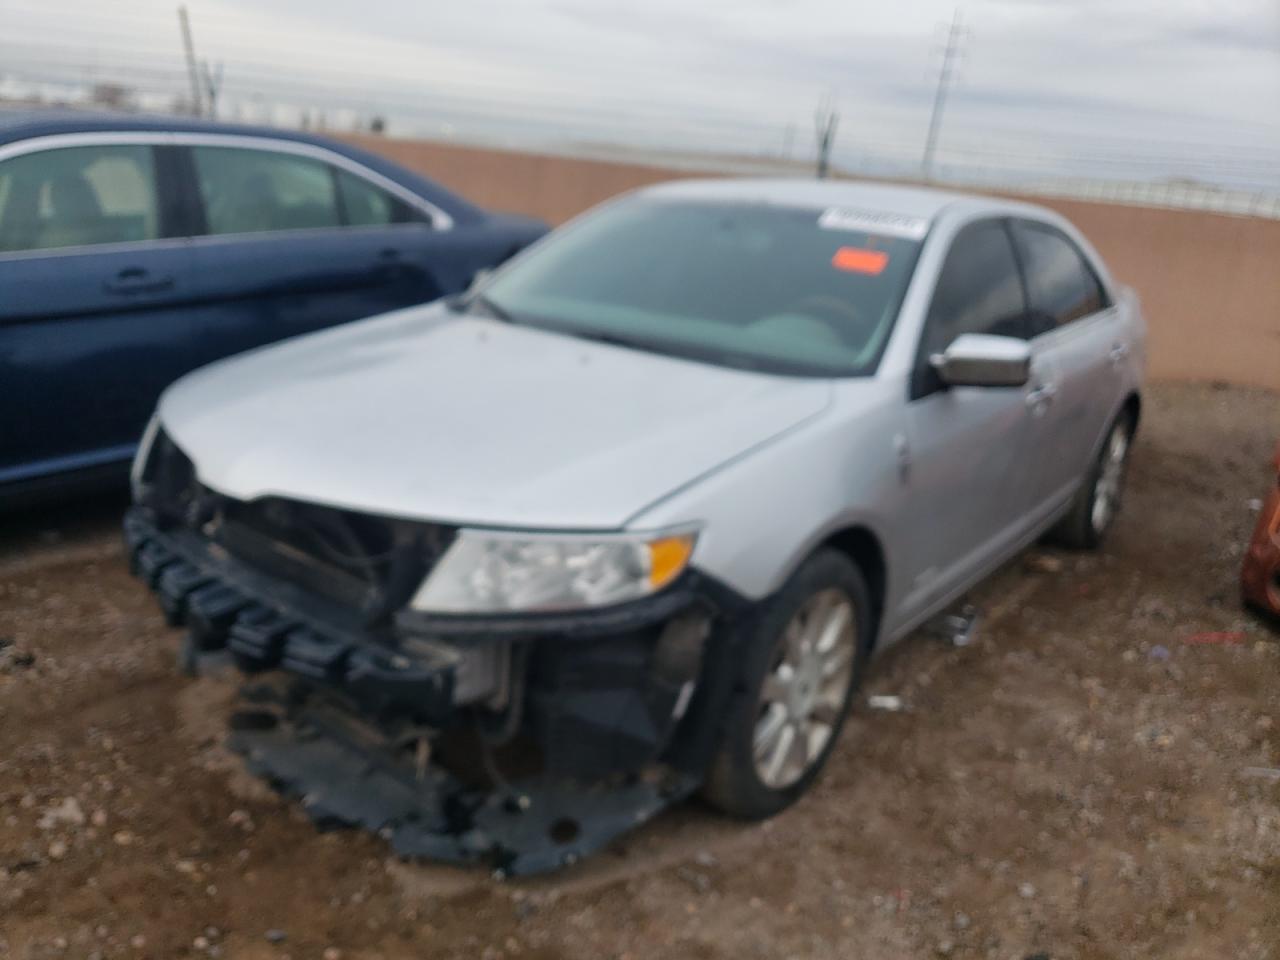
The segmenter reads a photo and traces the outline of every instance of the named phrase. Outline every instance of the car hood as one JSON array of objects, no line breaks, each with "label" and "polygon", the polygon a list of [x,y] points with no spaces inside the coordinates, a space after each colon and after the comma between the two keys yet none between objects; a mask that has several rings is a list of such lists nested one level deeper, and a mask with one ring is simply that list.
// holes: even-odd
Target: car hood
[{"label": "car hood", "polygon": [[830,403],[831,383],[732,370],[583,340],[532,328],[458,315],[439,304],[390,314],[219,362],[179,381],[161,398],[160,421],[171,438],[193,461],[202,483],[238,500],[273,495],[381,514],[480,525],[559,529],[617,529],[645,507],[819,414]]}]

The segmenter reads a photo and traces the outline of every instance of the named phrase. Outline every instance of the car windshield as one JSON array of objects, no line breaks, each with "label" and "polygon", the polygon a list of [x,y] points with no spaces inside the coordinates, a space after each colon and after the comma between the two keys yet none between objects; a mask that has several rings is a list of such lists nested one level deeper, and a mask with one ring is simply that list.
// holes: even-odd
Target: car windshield
[{"label": "car windshield", "polygon": [[873,373],[895,319],[918,253],[924,223],[880,214],[893,227],[878,227],[875,214],[757,204],[749,205],[635,197],[612,205],[555,235],[494,275],[478,297],[494,316],[584,337],[717,364],[783,374],[818,376],[858,376]]}]

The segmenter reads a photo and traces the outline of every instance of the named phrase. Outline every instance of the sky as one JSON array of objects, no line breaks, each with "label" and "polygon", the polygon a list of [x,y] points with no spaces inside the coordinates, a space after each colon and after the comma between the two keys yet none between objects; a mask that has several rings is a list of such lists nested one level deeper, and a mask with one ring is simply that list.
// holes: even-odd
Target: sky
[{"label": "sky", "polygon": [[[948,27],[958,7],[948,0],[644,0],[372,0],[187,0],[199,58],[223,66],[222,115],[296,123],[302,109],[339,127],[380,113],[393,133],[513,145],[608,144],[624,148],[803,158],[813,154],[814,110],[825,100],[839,112],[834,162],[852,171],[918,172]],[[1187,178],[1280,192],[1280,0],[969,0],[961,5],[961,52],[940,130],[938,173],[973,172],[994,179],[1040,174],[1125,179]],[[158,0],[0,0],[0,94],[37,84],[46,92],[101,80],[120,80],[140,89],[148,105],[170,102],[185,86],[175,4]]]}]

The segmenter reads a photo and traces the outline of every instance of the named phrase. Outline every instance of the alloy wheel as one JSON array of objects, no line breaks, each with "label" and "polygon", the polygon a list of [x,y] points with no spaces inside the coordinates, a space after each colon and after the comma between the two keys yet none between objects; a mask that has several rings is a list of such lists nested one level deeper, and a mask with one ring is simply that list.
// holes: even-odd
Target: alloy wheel
[{"label": "alloy wheel", "polygon": [[1129,435],[1126,424],[1122,421],[1115,425],[1107,441],[1095,486],[1090,518],[1093,530],[1099,534],[1106,530],[1118,509],[1123,483],[1129,444]]},{"label": "alloy wheel", "polygon": [[784,789],[798,782],[821,758],[838,724],[853,676],[857,647],[857,621],[853,603],[843,590],[832,588],[813,594],[788,622],[761,687],[753,743],[753,756],[757,777],[770,789]]}]

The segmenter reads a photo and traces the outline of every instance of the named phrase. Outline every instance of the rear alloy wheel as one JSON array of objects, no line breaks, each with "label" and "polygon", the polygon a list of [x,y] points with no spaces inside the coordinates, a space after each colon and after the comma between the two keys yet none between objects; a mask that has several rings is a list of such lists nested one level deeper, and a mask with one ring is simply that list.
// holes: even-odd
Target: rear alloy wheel
[{"label": "rear alloy wheel", "polygon": [[764,607],[761,615],[749,629],[743,665],[720,751],[712,766],[704,794],[714,805],[731,814],[751,818],[767,817],[797,800],[820,771],[839,734],[860,676],[868,639],[872,629],[868,591],[859,570],[842,554],[824,550],[812,556]]},{"label": "rear alloy wheel", "polygon": [[1090,474],[1078,493],[1070,511],[1056,530],[1056,537],[1069,546],[1087,549],[1097,548],[1114,522],[1120,508],[1133,432],[1133,420],[1128,412],[1121,414],[1113,424]]},{"label": "rear alloy wheel", "polygon": [[1090,522],[1095,535],[1101,537],[1109,527],[1119,507],[1130,440],[1127,423],[1121,422],[1112,429],[1103,452],[1094,489],[1090,514]]}]

